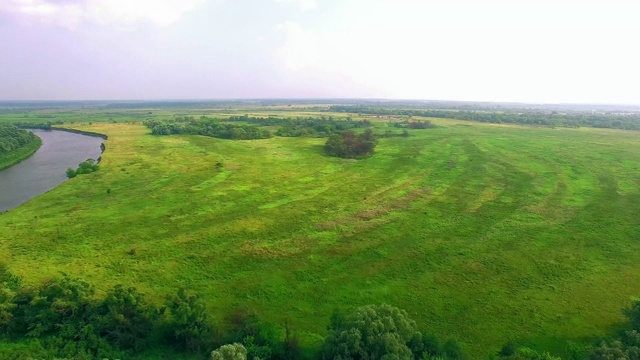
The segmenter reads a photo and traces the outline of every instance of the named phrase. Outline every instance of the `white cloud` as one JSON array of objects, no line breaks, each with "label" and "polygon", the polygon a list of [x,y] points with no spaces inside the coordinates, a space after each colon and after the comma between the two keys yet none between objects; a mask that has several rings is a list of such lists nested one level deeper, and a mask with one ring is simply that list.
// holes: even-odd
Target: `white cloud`
[{"label": "white cloud", "polygon": [[47,0],[1,0],[0,5],[0,11],[16,14],[27,20],[33,20],[47,24],[59,26],[70,29],[75,29],[84,24],[97,24],[111,26],[123,30],[133,29],[137,25],[141,23],[148,23],[160,26],[165,26],[175,23],[186,13],[196,8],[207,0],[69,0],[65,1]]},{"label": "white cloud", "polygon": [[324,79],[334,79],[338,89],[341,83],[352,84],[371,90],[379,97],[554,102],[639,102],[636,93],[628,91],[632,85],[640,81],[640,75],[633,64],[640,62],[640,52],[631,44],[640,31],[631,29],[555,28],[512,27],[509,32],[499,28],[430,27],[423,28],[346,27],[320,31],[308,29],[297,23],[287,22],[277,27],[285,35],[277,58],[284,70],[292,77],[314,75]]},{"label": "white cloud", "polygon": [[314,10],[318,7],[318,1],[316,0],[276,0],[276,2],[281,3],[297,3],[299,6],[301,11],[305,12],[309,11]]}]

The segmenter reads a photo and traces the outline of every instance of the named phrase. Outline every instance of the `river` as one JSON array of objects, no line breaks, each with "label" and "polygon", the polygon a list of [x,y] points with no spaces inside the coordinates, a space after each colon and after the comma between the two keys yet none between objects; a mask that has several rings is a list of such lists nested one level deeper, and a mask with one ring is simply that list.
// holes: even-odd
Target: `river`
[{"label": "river", "polygon": [[43,130],[35,129],[31,131],[42,139],[42,145],[32,156],[16,165],[0,171],[0,212],[12,209],[24,203],[33,198],[54,188],[66,180],[66,168],[77,168],[78,164],[87,159],[98,159],[101,155],[101,145],[105,140],[99,137],[85,135],[58,130]]}]

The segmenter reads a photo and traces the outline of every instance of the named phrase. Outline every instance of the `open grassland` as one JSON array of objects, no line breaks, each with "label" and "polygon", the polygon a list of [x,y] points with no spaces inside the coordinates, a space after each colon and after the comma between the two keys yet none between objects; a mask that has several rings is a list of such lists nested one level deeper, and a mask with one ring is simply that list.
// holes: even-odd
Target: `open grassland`
[{"label": "open grassland", "polygon": [[382,138],[372,159],[348,160],[327,157],[322,150],[325,138],[275,138],[263,140],[234,141],[195,136],[154,137],[140,124],[112,123],[74,124],[76,128],[109,135],[99,172],[72,179],[18,208],[0,215],[0,255],[13,271],[32,284],[63,273],[81,277],[103,289],[118,283],[135,286],[158,301],[181,286],[203,295],[212,315],[220,317],[239,306],[255,309],[265,320],[282,325],[287,318],[306,347],[318,347],[333,309],[385,302],[406,309],[424,328],[443,339],[456,338],[476,358],[483,358],[509,340],[522,341],[541,349],[561,351],[566,342],[605,335],[623,319],[620,310],[640,293],[640,133],[610,130],[526,128],[438,120],[439,128],[410,131],[410,138]]}]

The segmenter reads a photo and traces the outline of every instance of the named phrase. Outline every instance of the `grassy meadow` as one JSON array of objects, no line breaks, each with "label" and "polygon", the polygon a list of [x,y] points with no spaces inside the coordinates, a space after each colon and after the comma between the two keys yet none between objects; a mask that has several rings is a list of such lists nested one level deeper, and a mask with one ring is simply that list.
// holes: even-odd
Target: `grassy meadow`
[{"label": "grassy meadow", "polygon": [[[198,136],[150,136],[146,127],[115,115],[99,115],[103,121],[77,122],[65,126],[109,135],[99,172],[78,177],[0,216],[0,258],[29,284],[65,273],[83,278],[103,290],[119,283],[134,286],[158,302],[181,286],[204,296],[213,318],[220,318],[235,308],[254,308],[264,320],[281,325],[288,321],[306,349],[319,347],[334,308],[386,303],[403,308],[424,328],[443,340],[456,338],[473,358],[485,358],[510,340],[562,354],[567,342],[606,336],[624,320],[621,311],[640,292],[640,132],[612,130],[531,128],[435,119],[437,129],[409,130],[410,137],[381,138],[374,156],[360,161],[327,157],[323,151],[324,138],[274,138],[263,140],[235,141]],[[384,131],[387,125],[379,121],[377,130]]]}]

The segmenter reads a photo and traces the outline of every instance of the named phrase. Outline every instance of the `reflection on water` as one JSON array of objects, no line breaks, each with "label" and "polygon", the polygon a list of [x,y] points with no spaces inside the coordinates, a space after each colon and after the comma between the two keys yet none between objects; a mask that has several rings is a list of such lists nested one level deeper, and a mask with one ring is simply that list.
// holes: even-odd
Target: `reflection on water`
[{"label": "reflection on water", "polygon": [[55,187],[66,180],[66,168],[76,168],[79,163],[89,158],[96,159],[102,154],[100,146],[104,139],[96,137],[56,130],[36,130],[30,130],[42,139],[43,144],[34,155],[18,164],[0,171],[0,212],[14,208],[31,199]]}]

